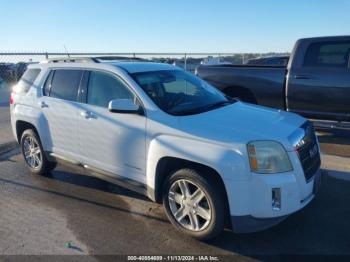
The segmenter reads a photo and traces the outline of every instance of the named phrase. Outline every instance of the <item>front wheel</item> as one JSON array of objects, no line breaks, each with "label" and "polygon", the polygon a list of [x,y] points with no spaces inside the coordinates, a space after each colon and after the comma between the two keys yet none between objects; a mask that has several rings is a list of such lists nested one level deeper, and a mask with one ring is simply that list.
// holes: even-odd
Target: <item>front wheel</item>
[{"label": "front wheel", "polygon": [[48,173],[55,168],[56,164],[55,162],[51,162],[46,159],[42,145],[40,140],[37,134],[33,130],[29,129],[23,132],[21,139],[21,150],[25,161],[31,172],[35,174],[42,175]]},{"label": "front wheel", "polygon": [[224,206],[224,202],[221,198],[220,190],[211,176],[215,174],[201,174],[197,171],[192,169],[182,169],[177,171],[168,177],[165,183],[163,198],[163,204],[167,215],[172,224],[181,231],[197,239],[206,240],[214,237],[221,233],[224,227],[225,213]]}]

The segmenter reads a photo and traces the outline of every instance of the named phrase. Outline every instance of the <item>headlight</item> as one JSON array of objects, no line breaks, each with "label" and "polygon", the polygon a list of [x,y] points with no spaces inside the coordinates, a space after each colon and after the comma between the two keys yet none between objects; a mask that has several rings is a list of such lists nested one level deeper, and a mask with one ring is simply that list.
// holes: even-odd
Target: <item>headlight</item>
[{"label": "headlight", "polygon": [[293,169],[287,153],[284,148],[280,143],[272,141],[251,141],[247,146],[249,157],[251,171],[258,173],[262,173],[269,174],[291,171]]}]

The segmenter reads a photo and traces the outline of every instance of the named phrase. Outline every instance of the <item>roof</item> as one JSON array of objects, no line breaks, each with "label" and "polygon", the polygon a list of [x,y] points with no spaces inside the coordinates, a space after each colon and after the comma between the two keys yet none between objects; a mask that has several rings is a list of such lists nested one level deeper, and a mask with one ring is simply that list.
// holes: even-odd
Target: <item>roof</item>
[{"label": "roof", "polygon": [[350,39],[350,35],[340,35],[336,36],[328,36],[312,37],[302,38],[297,41],[306,41],[304,40],[311,41],[318,40],[322,41],[326,41],[331,40],[329,41],[336,40],[334,41],[340,40],[344,40],[348,41]]},{"label": "roof", "polygon": [[152,71],[169,70],[180,70],[179,68],[172,65],[167,64],[163,63],[147,62],[102,62],[105,64],[110,64],[118,67],[123,69],[129,73],[148,72]]}]

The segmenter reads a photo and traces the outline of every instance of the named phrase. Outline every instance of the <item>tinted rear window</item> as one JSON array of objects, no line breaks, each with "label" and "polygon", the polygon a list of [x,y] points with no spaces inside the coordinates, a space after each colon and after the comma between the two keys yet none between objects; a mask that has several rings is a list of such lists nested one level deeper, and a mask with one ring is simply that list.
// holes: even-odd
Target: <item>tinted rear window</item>
[{"label": "tinted rear window", "polygon": [[39,69],[28,69],[23,75],[18,83],[17,83],[15,91],[18,93],[27,93],[35,81],[41,70]]},{"label": "tinted rear window", "polygon": [[346,42],[324,42],[311,44],[308,49],[305,58],[304,62],[304,66],[315,67],[348,67],[349,62],[350,40]]},{"label": "tinted rear window", "polygon": [[83,71],[81,70],[55,70],[54,72],[49,96],[50,95],[52,97],[70,101],[77,101],[78,91]]}]

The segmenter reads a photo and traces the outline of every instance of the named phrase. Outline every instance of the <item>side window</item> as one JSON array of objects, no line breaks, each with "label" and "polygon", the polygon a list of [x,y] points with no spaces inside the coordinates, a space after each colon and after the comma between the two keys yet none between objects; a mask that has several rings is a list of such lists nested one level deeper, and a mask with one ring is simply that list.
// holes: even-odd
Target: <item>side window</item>
[{"label": "side window", "polygon": [[50,91],[52,82],[52,78],[54,73],[54,71],[51,71],[46,80],[45,83],[43,92],[45,96],[49,96],[50,95]]},{"label": "side window", "polygon": [[95,71],[91,71],[88,86],[87,103],[93,105],[99,106],[107,108],[110,101],[116,99],[133,99],[134,97],[123,82],[115,77],[107,73]]},{"label": "side window", "polygon": [[50,97],[52,97],[62,99],[70,101],[77,101],[78,91],[83,71],[81,70],[55,70],[53,76],[51,84],[50,95],[49,93]]},{"label": "side window", "polygon": [[350,42],[322,42],[320,43],[315,43],[310,45],[306,53],[304,61],[304,66],[309,67],[348,67],[349,60],[350,46]]},{"label": "side window", "polygon": [[27,93],[35,81],[41,70],[39,69],[28,69],[23,75],[18,83],[16,87],[16,92],[19,93]]}]

